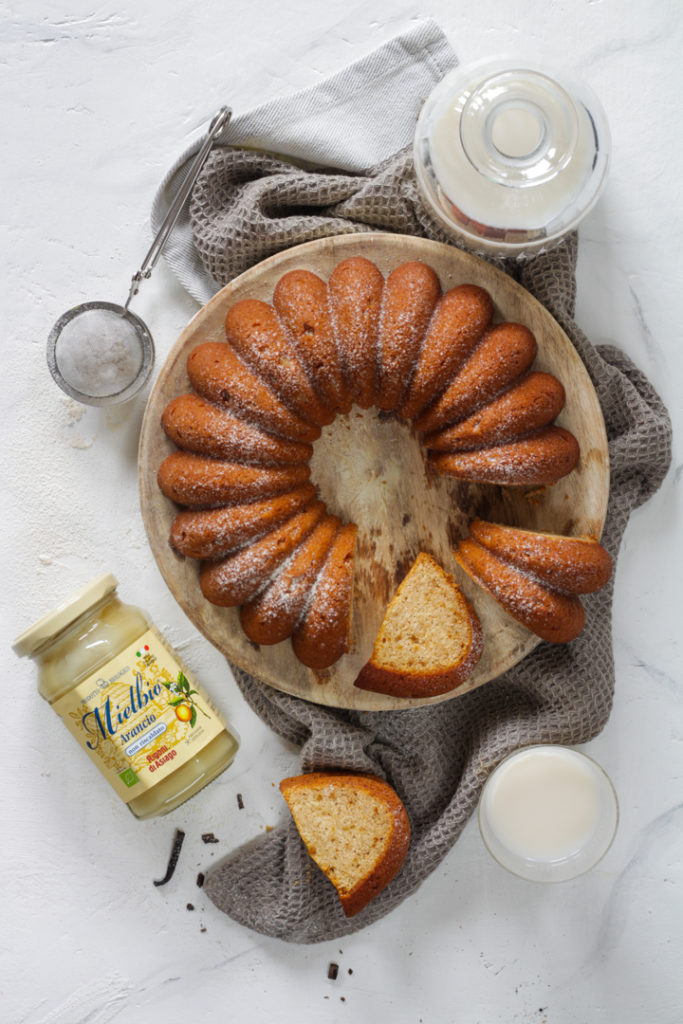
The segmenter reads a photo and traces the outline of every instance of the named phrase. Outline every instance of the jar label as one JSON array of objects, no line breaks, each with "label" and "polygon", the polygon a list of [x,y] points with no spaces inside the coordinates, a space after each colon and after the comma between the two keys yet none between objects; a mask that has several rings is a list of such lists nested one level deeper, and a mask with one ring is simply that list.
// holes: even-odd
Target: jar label
[{"label": "jar label", "polygon": [[195,756],[225,728],[215,707],[182,665],[157,631],[152,627],[135,642],[53,704],[53,708],[123,801],[127,803],[147,791]]}]

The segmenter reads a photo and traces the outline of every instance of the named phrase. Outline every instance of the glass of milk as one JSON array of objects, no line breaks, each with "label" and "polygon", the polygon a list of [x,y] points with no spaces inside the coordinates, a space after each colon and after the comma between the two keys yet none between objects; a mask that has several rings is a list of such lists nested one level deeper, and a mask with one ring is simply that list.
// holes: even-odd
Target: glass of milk
[{"label": "glass of milk", "polygon": [[596,202],[605,184],[611,151],[608,123],[597,97],[584,85],[531,65],[503,59],[457,68],[447,75],[427,98],[418,120],[414,142],[414,166],[421,195],[431,215],[448,234],[471,250],[484,255],[523,258],[549,250],[577,225]]},{"label": "glass of milk", "polygon": [[520,749],[504,759],[488,778],[481,795],[478,814],[481,835],[488,850],[501,865],[518,876],[532,881],[557,882],[572,879],[593,867],[607,851],[615,835],[618,819],[618,802],[612,783],[602,768],[588,756],[573,749],[558,745],[535,745]]}]

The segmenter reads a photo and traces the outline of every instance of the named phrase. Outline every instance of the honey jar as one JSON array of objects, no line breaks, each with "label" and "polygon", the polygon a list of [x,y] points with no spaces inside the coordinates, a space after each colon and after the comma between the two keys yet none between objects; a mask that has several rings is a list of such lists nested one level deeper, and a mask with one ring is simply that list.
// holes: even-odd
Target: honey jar
[{"label": "honey jar", "polygon": [[223,772],[231,764],[238,748],[238,740],[228,729],[206,693],[141,609],[121,602],[117,595],[117,579],[109,573],[99,576],[47,614],[17,638],[12,648],[19,656],[30,656],[38,666],[38,689],[136,818],[145,819],[171,812]]}]

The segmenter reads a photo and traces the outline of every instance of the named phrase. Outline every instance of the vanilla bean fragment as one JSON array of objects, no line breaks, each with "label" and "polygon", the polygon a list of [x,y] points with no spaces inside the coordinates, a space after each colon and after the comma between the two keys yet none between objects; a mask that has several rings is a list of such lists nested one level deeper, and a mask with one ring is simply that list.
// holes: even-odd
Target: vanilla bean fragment
[{"label": "vanilla bean fragment", "polygon": [[173,876],[179,857],[185,835],[184,831],[180,829],[176,829],[174,840],[165,876],[160,880],[154,880],[153,883],[156,887],[164,885],[170,881]]}]

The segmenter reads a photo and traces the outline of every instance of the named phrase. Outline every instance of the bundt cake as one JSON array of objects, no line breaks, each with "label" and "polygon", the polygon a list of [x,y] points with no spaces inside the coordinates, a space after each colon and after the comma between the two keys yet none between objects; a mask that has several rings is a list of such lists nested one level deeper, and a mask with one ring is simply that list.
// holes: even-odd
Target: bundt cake
[{"label": "bundt cake", "polygon": [[577,594],[592,592],[604,586],[610,578],[612,568],[610,556],[594,537],[565,537],[538,531],[524,530],[475,519],[470,525],[470,536],[459,543],[455,555],[460,566],[514,618],[544,640],[556,643],[566,643],[579,635],[585,625],[585,612]]},{"label": "bundt cake", "polygon": [[480,658],[483,647],[483,635],[478,617],[454,580],[428,553],[420,552],[390,603],[380,628],[371,658],[362,669],[355,681],[356,687],[401,697],[430,697],[452,691],[469,676]]},{"label": "bundt cake", "polygon": [[[174,398],[163,412],[162,428],[178,448],[159,465],[158,483],[165,496],[182,507],[171,527],[171,544],[182,555],[203,561],[198,580],[204,598],[219,606],[240,606],[244,632],[257,644],[276,643],[288,638],[298,659],[313,670],[325,670],[349,649],[357,527],[329,515],[310,482],[309,461],[322,428],[354,404],[405,420],[420,434],[428,467],[437,473],[469,481],[532,487],[555,482],[576,467],[580,452],[574,435],[553,423],[565,400],[564,388],[551,374],[530,371],[538,347],[530,329],[518,323],[493,324],[494,308],[490,295],[477,285],[459,284],[443,293],[435,271],[422,262],[403,263],[385,278],[372,261],[356,256],[336,265],[327,283],[308,270],[291,270],[276,283],[271,304],[250,297],[238,301],[227,311],[224,341],[202,340],[188,355],[187,372],[192,392]],[[500,559],[498,550],[471,539],[481,557]],[[474,625],[471,650],[478,649]]]},{"label": "bundt cake", "polygon": [[393,788],[376,776],[347,774],[339,772],[315,772],[281,780],[279,789],[288,805],[298,831],[310,855],[335,888],[345,915],[350,918],[368,905],[395,877],[403,864],[410,845],[411,832],[409,820],[404,805]]}]

